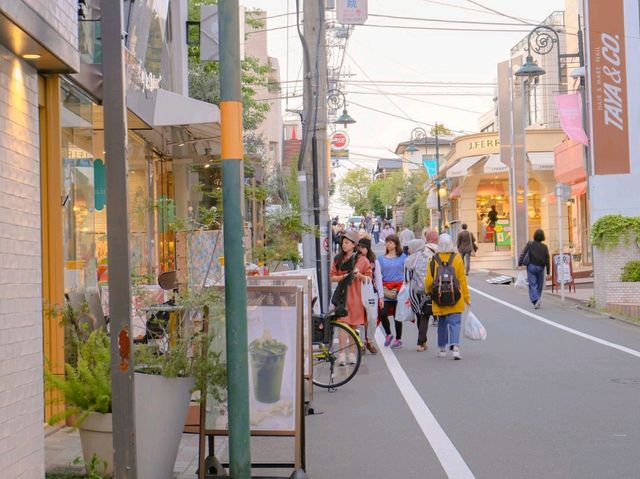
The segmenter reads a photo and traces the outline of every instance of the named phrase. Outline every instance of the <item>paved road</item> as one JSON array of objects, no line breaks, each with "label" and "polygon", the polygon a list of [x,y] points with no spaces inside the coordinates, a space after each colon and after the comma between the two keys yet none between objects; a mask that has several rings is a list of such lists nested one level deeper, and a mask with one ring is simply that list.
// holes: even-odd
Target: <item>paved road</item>
[{"label": "paved road", "polygon": [[640,328],[585,312],[546,295],[539,310],[532,310],[525,292],[514,290],[511,286],[489,285],[484,275],[471,274],[472,309],[488,329],[488,340],[481,342],[462,341],[462,361],[436,358],[436,330],[430,327],[428,352],[415,352],[416,327],[407,325],[403,349],[366,357],[357,378],[332,395],[316,389],[314,408],[324,414],[308,417],[308,471],[313,479],[346,478],[586,478],[640,478],[640,409]]}]

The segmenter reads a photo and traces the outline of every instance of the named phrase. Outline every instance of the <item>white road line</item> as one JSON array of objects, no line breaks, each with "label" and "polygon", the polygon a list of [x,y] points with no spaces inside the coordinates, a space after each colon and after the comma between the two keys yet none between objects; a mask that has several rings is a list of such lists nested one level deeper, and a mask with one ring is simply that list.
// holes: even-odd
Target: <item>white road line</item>
[{"label": "white road line", "polygon": [[640,351],[635,350],[615,343],[610,342],[594,336],[584,333],[580,331],[550,320],[500,299],[495,297],[475,288],[469,286],[469,290],[514,310],[519,312],[536,320],[564,331],[570,333],[588,340],[634,356],[640,358]]},{"label": "white road line", "polygon": [[376,334],[377,345],[391,374],[423,433],[433,449],[448,477],[452,479],[474,479],[474,476],[462,457],[437,421],[432,413],[408,377],[395,355],[390,349],[383,346],[384,336],[379,328]]}]

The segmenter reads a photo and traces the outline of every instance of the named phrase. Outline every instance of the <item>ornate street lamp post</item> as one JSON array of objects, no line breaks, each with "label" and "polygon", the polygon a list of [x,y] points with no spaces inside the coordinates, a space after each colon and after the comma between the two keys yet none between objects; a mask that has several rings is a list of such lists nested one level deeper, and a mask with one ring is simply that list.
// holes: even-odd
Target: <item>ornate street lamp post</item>
[{"label": "ornate street lamp post", "polygon": [[[439,163],[439,146],[438,127],[437,122],[434,129],[435,133],[435,147],[436,171],[435,180],[437,199],[438,223],[438,233],[442,233],[442,220],[441,201],[440,192]],[[427,150],[427,133],[425,129],[421,127],[416,127],[411,131],[410,144],[407,146],[406,151],[412,153],[419,151],[419,149],[415,144],[424,141],[425,147],[425,153]]]},{"label": "ornate street lamp post", "polygon": [[333,123],[344,126],[345,128],[350,124],[357,122],[348,114],[346,107],[346,99],[344,93],[336,89],[332,89],[327,92],[327,104],[331,110],[336,111],[343,107],[342,114]]}]

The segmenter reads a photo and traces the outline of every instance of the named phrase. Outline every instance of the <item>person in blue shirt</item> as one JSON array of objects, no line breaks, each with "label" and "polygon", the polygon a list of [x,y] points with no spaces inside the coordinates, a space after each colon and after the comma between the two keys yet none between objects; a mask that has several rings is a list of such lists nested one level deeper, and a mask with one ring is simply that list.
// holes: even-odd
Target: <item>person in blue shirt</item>
[{"label": "person in blue shirt", "polygon": [[386,335],[384,345],[393,348],[398,348],[402,347],[402,323],[394,319],[396,336],[395,341],[391,331],[389,317],[395,314],[395,308],[397,304],[397,295],[404,281],[404,263],[407,256],[403,252],[398,236],[394,234],[389,234],[385,239],[385,255],[378,257],[381,271],[384,296],[384,304],[379,316]]}]

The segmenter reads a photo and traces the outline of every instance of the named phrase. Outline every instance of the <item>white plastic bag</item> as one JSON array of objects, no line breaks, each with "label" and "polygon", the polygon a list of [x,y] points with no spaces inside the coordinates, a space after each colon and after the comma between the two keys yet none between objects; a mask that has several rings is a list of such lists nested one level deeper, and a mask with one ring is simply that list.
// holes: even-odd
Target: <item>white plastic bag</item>
[{"label": "white plastic bag", "polygon": [[410,285],[405,282],[400,289],[397,296],[397,302],[395,316],[395,320],[402,322],[410,321],[416,318],[412,309],[410,295]]},{"label": "white plastic bag", "polygon": [[519,271],[518,275],[514,284],[515,289],[526,289],[528,288],[527,281],[527,272],[524,270],[520,270],[522,271]]},{"label": "white plastic bag", "polygon": [[376,322],[378,315],[378,296],[374,289],[372,281],[369,278],[362,283],[361,288],[361,296],[362,302],[365,308],[368,321]]},{"label": "white plastic bag", "polygon": [[486,329],[478,319],[473,313],[474,312],[469,311],[466,321],[464,329],[464,336],[469,339],[477,341],[481,340],[485,340],[487,337],[487,333]]}]

